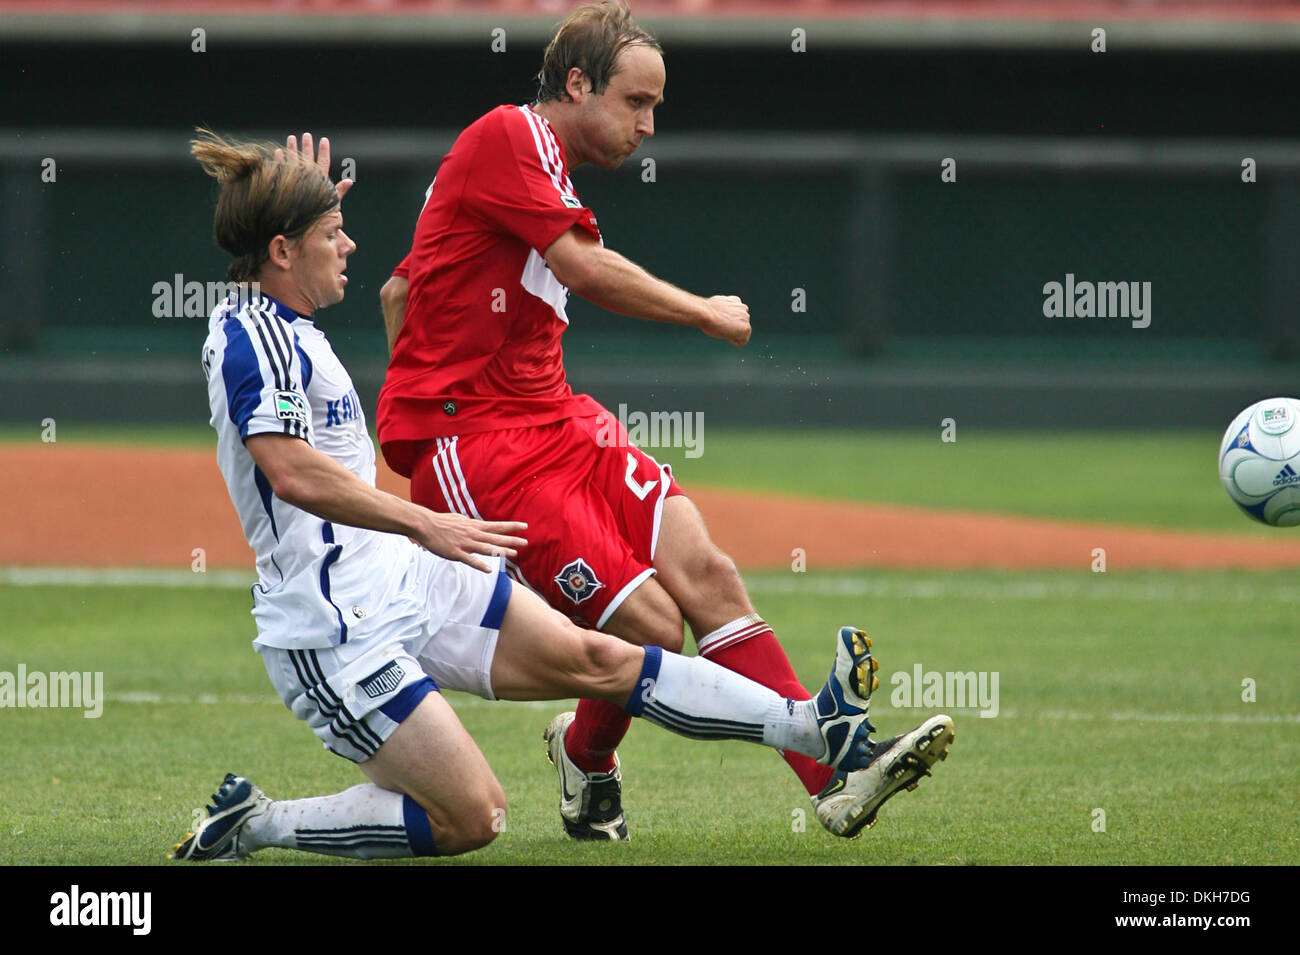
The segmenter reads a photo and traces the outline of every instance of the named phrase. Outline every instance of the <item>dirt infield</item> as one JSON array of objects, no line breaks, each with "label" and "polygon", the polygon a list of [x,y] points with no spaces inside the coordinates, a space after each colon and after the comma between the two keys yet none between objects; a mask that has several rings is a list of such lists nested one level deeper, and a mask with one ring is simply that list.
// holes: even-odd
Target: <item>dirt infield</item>
[{"label": "dirt infield", "polygon": [[[1150,530],[993,514],[824,501],[693,487],[690,494],[704,514],[714,539],[745,569],[789,568],[802,548],[808,571],[868,566],[907,568],[1088,569],[1095,548],[1104,548],[1107,571],[1144,568],[1193,569],[1238,568],[1269,569],[1300,565],[1300,536],[1277,542],[1211,534]],[[201,547],[208,568],[249,568],[253,562],[211,451],[50,444],[0,447],[0,487],[6,518],[0,528],[0,565],[190,567]],[[381,467],[380,487],[405,496],[407,482]]]}]

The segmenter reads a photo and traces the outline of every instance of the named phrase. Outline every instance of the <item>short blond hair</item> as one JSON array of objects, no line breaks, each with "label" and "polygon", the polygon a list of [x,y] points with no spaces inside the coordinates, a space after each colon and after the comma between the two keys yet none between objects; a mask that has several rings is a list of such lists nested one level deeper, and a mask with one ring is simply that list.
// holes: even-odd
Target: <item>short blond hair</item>
[{"label": "short blond hair", "polygon": [[577,66],[591,82],[594,94],[603,94],[617,70],[617,57],[630,46],[646,46],[662,54],[660,44],[633,20],[630,9],[623,0],[603,0],[578,7],[563,20],[546,49],[541,70],[536,78],[539,85],[537,103],[570,100],[566,87],[569,71]]}]

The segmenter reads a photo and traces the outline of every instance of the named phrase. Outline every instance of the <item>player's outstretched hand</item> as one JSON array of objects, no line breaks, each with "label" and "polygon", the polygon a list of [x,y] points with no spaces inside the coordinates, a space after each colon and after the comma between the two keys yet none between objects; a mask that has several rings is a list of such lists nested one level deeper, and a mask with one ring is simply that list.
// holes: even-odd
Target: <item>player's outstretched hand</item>
[{"label": "player's outstretched hand", "polygon": [[732,295],[715,295],[706,300],[713,315],[713,320],[701,329],[705,334],[725,340],[736,346],[744,346],[748,341],[752,332],[748,307],[739,297]]},{"label": "player's outstretched hand", "polygon": [[446,559],[460,561],[487,573],[495,568],[475,555],[504,556],[512,559],[517,556],[517,548],[526,546],[527,540],[516,535],[527,529],[526,523],[511,521],[488,522],[472,519],[459,514],[427,511],[428,524],[423,533],[412,538],[426,549]]},{"label": "player's outstretched hand", "polygon": [[[329,138],[325,137],[320,138],[319,150],[315,150],[311,132],[303,132],[301,154],[305,162],[314,162],[328,179],[331,159]],[[284,161],[287,157],[296,159],[300,153],[296,136],[288,135],[284,149],[277,148],[274,157],[277,162]],[[335,185],[340,201],[354,184],[352,179],[343,179]]]}]

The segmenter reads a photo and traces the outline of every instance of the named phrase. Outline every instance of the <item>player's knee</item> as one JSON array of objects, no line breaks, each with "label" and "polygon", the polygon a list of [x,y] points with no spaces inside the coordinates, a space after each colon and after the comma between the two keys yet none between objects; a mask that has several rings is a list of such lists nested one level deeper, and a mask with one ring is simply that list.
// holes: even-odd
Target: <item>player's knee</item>
[{"label": "player's knee", "polygon": [[744,598],[745,593],[743,580],[734,561],[724,552],[716,548],[711,548],[703,557],[697,579],[707,582],[712,588],[717,590],[724,599]]},{"label": "player's knee", "polygon": [[579,692],[603,697],[623,684],[629,667],[636,667],[639,650],[634,646],[615,637],[575,628],[575,650],[572,656],[572,664],[574,668],[575,689]]},{"label": "player's knee", "polygon": [[484,792],[472,798],[467,798],[457,811],[446,831],[438,841],[441,854],[454,855],[472,851],[488,846],[506,827],[506,801],[504,792],[495,781]]},{"label": "player's knee", "polygon": [[673,577],[675,588],[674,596],[679,603],[688,620],[695,621],[702,617],[713,616],[721,609],[739,615],[749,604],[746,588],[734,561],[725,553],[715,547],[710,547],[698,554]]},{"label": "player's knee", "polygon": [[[506,809],[504,805],[483,806],[486,812],[480,812],[475,818],[467,833],[467,837],[472,849],[476,849],[485,847],[504,831],[506,819]],[[505,803],[503,798],[500,803]]]},{"label": "player's knee", "polygon": [[592,696],[603,699],[613,699],[622,691],[629,691],[629,672],[638,667],[636,647],[615,637],[576,627],[570,632],[563,665],[569,692],[576,696]]}]

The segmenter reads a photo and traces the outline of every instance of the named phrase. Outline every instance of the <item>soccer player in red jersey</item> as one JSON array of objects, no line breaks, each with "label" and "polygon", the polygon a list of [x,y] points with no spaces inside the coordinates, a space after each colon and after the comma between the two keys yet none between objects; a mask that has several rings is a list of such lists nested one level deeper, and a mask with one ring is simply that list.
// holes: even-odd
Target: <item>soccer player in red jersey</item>
[{"label": "soccer player in red jersey", "polygon": [[[684,621],[689,623],[701,655],[794,699],[809,699],[769,625],[756,612],[733,562],[712,543],[699,512],[664,466],[630,443],[618,420],[588,395],[575,395],[566,382],[561,344],[570,290],[609,310],[650,320],[686,325],[741,347],[751,335],[748,307],[735,295],[698,296],[660,280],[604,245],[595,215],[578,198],[568,172],[584,163],[614,169],[654,133],[654,109],[663,99],[665,73],[660,47],[617,1],[580,6],[561,24],[546,51],[535,105],[497,107],[464,130],[442,161],[418,219],[411,251],[381,292],[392,357],[379,401],[378,430],[382,450],[392,469],[409,478],[414,502],[486,520],[514,519],[528,522],[530,543],[510,566],[511,574],[577,621],[639,644],[681,651]],[[563,825],[574,838],[627,839],[615,748],[630,724],[625,711],[604,701],[586,700],[547,727],[548,751],[560,774]],[[953,739],[950,719],[936,716],[908,734],[878,744],[879,763],[869,772],[839,773],[795,752],[783,754],[811,796],[823,825],[837,835],[852,836],[873,822],[880,804],[927,773]]]}]

